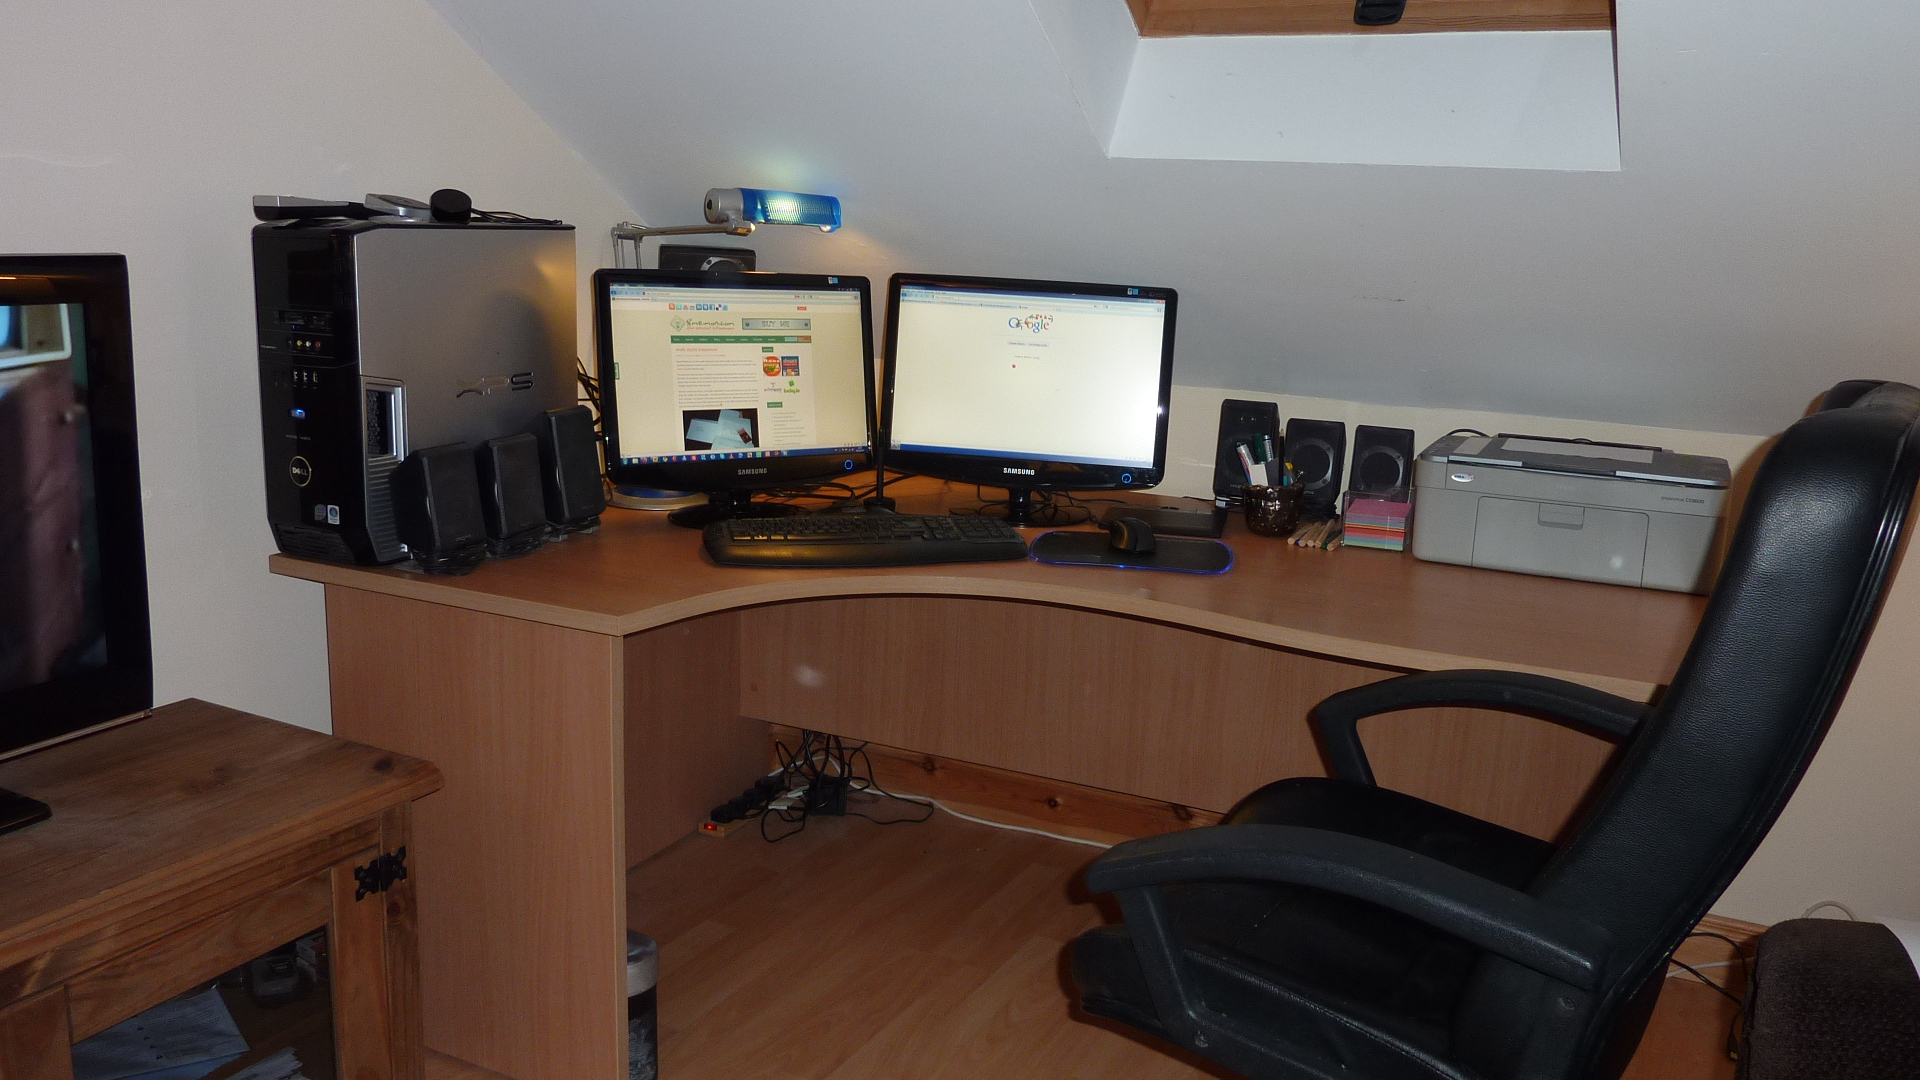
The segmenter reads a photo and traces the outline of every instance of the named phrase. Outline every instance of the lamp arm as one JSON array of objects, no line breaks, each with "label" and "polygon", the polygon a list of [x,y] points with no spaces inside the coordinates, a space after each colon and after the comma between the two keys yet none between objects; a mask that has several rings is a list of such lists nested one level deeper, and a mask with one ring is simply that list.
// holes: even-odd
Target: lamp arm
[{"label": "lamp arm", "polygon": [[616,241],[624,240],[637,243],[645,237],[706,234],[725,234],[739,236],[751,235],[755,229],[755,223],[731,217],[724,223],[666,227],[653,227],[633,222],[623,222],[613,226],[612,235]]}]

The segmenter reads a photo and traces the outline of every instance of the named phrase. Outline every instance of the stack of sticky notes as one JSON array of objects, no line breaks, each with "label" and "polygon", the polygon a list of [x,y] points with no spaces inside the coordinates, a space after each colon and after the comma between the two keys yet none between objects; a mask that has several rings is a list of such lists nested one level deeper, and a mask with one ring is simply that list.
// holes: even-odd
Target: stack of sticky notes
[{"label": "stack of sticky notes", "polygon": [[1346,545],[1392,551],[1405,551],[1411,504],[1374,498],[1354,497],[1348,503],[1344,520],[1344,540]]}]

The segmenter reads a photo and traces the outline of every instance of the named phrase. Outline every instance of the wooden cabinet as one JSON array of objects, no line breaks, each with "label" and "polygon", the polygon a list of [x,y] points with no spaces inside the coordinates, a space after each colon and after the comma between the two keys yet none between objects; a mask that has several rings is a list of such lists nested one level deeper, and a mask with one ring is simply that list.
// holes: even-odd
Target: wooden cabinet
[{"label": "wooden cabinet", "polygon": [[0,1080],[70,1080],[72,1045],[320,926],[327,929],[335,1070],[340,1080],[420,1080],[422,1065],[412,877],[406,872],[412,801],[439,788],[438,770],[424,762],[197,701],[159,708],[148,718],[0,765],[0,785],[48,802],[53,819],[0,838]]}]

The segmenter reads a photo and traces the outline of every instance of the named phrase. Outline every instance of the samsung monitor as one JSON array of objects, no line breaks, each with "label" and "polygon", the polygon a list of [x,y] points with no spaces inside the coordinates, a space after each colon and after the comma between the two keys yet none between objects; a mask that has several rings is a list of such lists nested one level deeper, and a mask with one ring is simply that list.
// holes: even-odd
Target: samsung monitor
[{"label": "samsung monitor", "polygon": [[889,285],[882,422],[886,467],[938,478],[1006,488],[1008,518],[1018,525],[1033,521],[1033,491],[1080,491],[1151,487],[1163,479],[1177,300],[1175,290],[1157,287],[922,275],[894,275]]},{"label": "samsung monitor", "polygon": [[751,501],[754,492],[821,481],[863,470],[869,462],[874,396],[871,296],[868,279],[852,276],[601,269],[594,276],[598,375],[609,476],[616,484],[707,493],[708,504],[676,510],[670,520],[693,528],[731,516],[766,516],[790,512],[783,504]]},{"label": "samsung monitor", "polygon": [[152,696],[152,676],[125,258],[118,255],[0,256],[0,757],[10,756],[148,710]]}]

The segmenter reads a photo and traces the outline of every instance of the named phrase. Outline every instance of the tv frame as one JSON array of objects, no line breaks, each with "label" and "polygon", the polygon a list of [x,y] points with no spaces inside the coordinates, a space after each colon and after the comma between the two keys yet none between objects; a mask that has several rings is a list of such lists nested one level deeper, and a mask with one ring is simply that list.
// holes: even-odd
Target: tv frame
[{"label": "tv frame", "polygon": [[[886,468],[957,482],[1008,489],[1008,516],[1016,525],[1031,522],[1032,491],[1092,491],[1155,487],[1164,479],[1178,298],[1177,290],[1165,287],[968,276],[899,273],[892,275],[888,284],[884,374],[877,445],[882,446]],[[898,348],[899,308],[902,287],[923,285],[991,292],[1008,292],[1071,297],[1111,297],[1123,299],[1162,299],[1166,304],[1158,394],[1158,416],[1151,468],[1057,461],[1013,455],[972,455],[896,449],[893,445],[893,411]]]},{"label": "tv frame", "polygon": [[0,255],[0,304],[83,304],[82,328],[87,348],[88,405],[100,566],[102,615],[108,642],[107,666],[0,693],[0,759],[11,757],[106,726],[143,715],[152,707],[153,675],[133,371],[128,273],[125,256],[117,254],[68,254],[60,255]]},{"label": "tv frame", "polygon": [[[592,275],[596,358],[608,477],[617,485],[707,493],[717,512],[749,513],[743,495],[856,473],[871,467],[876,418],[875,363],[871,282],[866,277],[846,275],[678,270],[600,269]],[[860,451],[765,458],[622,465],[619,460],[617,395],[614,391],[610,291],[614,284],[761,289],[770,291],[856,288],[861,299],[863,379],[867,448]]]}]

